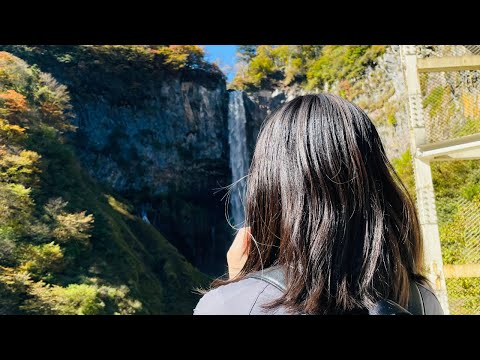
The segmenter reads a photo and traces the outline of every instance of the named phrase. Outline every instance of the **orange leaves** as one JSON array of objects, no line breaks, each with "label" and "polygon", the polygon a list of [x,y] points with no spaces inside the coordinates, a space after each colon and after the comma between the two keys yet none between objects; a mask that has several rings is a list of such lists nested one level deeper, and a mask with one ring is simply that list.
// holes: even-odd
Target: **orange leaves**
[{"label": "orange leaves", "polygon": [[0,94],[0,101],[8,112],[23,112],[28,110],[28,108],[25,96],[21,94],[14,90],[8,90]]},{"label": "orange leaves", "polygon": [[351,92],[351,84],[349,80],[344,79],[339,82],[339,91],[341,96],[351,100],[350,94]]},{"label": "orange leaves", "polygon": [[44,101],[40,106],[42,112],[47,116],[60,117],[64,115],[63,109],[57,104],[50,101]]},{"label": "orange leaves", "polygon": [[9,53],[4,51],[0,51],[0,61],[11,62],[13,62],[15,60],[14,56]]},{"label": "orange leaves", "polygon": [[5,72],[7,67],[14,63],[15,61],[15,57],[9,53],[8,53],[4,51],[0,51],[0,75],[3,75]]}]

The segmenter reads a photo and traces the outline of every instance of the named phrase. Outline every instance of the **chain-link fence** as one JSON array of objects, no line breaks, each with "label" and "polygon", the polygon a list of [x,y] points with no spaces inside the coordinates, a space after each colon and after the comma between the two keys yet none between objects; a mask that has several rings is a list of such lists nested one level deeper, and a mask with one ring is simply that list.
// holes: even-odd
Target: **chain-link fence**
[{"label": "chain-link fence", "polygon": [[[480,160],[462,160],[447,162],[432,162],[431,166],[434,185],[439,229],[449,305],[451,314],[480,314]],[[463,70],[420,73],[419,78],[421,88],[424,112],[426,139],[427,143],[440,143],[447,140],[456,139],[475,134],[480,133],[480,70]],[[480,55],[480,46],[473,45],[465,46],[417,46],[417,54],[418,58]]]},{"label": "chain-link fence", "polygon": [[480,132],[480,71],[476,70],[469,71],[441,72],[420,74],[420,82],[422,89],[426,134],[428,142],[432,143],[474,134]]},{"label": "chain-link fence", "polygon": [[452,216],[442,219],[440,226],[440,232],[443,256],[445,264],[446,280],[449,304],[451,314],[480,314],[480,277],[477,269],[480,265],[480,197],[470,199],[460,199],[455,202],[451,202],[450,205],[453,209]]},{"label": "chain-link fence", "polygon": [[456,56],[475,55],[480,55],[480,45],[440,45],[442,46],[434,45],[423,45],[419,46],[416,46],[416,53],[419,58],[438,57]]}]

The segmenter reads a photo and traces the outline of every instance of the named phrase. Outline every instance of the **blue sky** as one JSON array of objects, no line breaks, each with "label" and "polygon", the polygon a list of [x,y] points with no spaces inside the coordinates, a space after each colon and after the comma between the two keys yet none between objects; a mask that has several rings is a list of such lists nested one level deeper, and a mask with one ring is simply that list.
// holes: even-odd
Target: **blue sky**
[{"label": "blue sky", "polygon": [[233,79],[234,73],[234,68],[236,60],[236,51],[237,45],[203,45],[206,53],[206,59],[211,62],[218,60],[220,67],[227,77],[227,82],[229,82]]}]

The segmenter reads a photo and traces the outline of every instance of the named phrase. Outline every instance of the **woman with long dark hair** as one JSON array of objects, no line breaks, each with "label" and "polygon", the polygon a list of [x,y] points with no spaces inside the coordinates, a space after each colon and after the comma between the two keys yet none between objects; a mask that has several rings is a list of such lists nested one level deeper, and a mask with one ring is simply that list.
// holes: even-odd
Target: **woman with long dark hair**
[{"label": "woman with long dark hair", "polygon": [[[411,198],[387,158],[377,131],[365,112],[354,104],[332,94],[318,94],[298,97],[284,104],[267,117],[260,131],[248,177],[245,204],[246,226],[239,231],[227,255],[229,279],[215,281],[196,307],[194,314],[340,314],[371,313],[382,300],[407,311],[411,311],[413,292],[419,292],[423,314],[443,314],[440,305],[422,273],[422,240],[416,211]],[[273,270],[281,273],[282,286],[262,278],[261,274]]]}]

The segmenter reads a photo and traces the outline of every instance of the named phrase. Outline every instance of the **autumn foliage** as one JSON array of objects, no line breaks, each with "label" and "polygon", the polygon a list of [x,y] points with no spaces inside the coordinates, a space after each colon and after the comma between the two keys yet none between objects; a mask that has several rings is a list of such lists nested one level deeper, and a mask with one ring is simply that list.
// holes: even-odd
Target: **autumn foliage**
[{"label": "autumn foliage", "polygon": [[196,45],[170,45],[168,46],[156,46],[152,47],[150,51],[156,54],[164,55],[164,62],[169,65],[178,70],[184,67],[197,68],[203,67],[208,64],[204,60],[204,50],[200,46]]},{"label": "autumn foliage", "polygon": [[[59,197],[43,196],[53,191],[47,185],[53,180],[43,171],[52,167],[56,160],[43,158],[38,151],[56,152],[61,157],[68,149],[62,146],[62,132],[72,129],[68,121],[69,97],[65,86],[59,84],[50,76],[28,66],[25,62],[4,52],[0,52],[0,289],[0,314],[30,313],[35,314],[94,314],[102,312],[133,313],[141,308],[141,303],[128,297],[129,289],[125,286],[116,287],[103,284],[86,283],[79,278],[75,280],[62,278],[62,274],[77,261],[77,254],[86,254],[89,250],[95,216],[84,210],[71,211],[68,202]],[[54,174],[56,182],[63,176],[59,171]]]},{"label": "autumn foliage", "polygon": [[[137,79],[140,71],[150,75],[151,71],[175,71],[175,56],[179,56],[177,64],[193,68],[203,61],[182,48],[171,48],[171,57],[153,52],[149,46],[31,46],[12,46],[12,50],[25,50],[21,57],[36,66],[29,66],[24,60],[0,51],[0,314],[83,314],[190,313],[198,297],[192,294],[191,289],[205,285],[208,279],[196,269],[151,225],[144,222],[134,214],[131,205],[113,197],[85,171],[75,154],[72,142],[74,128],[71,123],[72,109],[68,88],[52,76],[39,70],[49,61],[66,69],[71,61],[76,65],[69,68],[73,73],[68,86],[79,94],[83,91],[91,93],[94,86],[102,86],[105,96],[122,95],[116,104],[135,104],[148,94]],[[34,61],[30,56],[36,51],[39,55]],[[102,78],[106,71],[111,78]]]},{"label": "autumn foliage", "polygon": [[0,102],[3,106],[4,110],[6,110],[7,114],[11,112],[23,112],[28,110],[28,108],[25,96],[12,89],[10,89],[0,94]]}]

